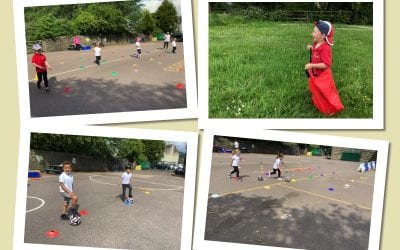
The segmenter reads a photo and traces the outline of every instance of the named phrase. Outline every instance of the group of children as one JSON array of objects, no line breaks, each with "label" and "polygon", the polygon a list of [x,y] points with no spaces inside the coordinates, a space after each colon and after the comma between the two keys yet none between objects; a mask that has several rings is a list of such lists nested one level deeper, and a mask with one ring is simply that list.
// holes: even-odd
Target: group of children
[{"label": "group of children", "polygon": [[[42,48],[40,44],[34,44],[32,47],[34,54],[32,57],[32,64],[35,68],[37,77],[37,88],[41,90],[41,84],[43,80],[45,87],[45,91],[48,95],[51,93],[48,80],[47,74],[47,70],[51,70],[53,68],[49,64],[46,57],[42,52]],[[100,44],[93,43],[94,48],[93,49],[95,57],[94,63],[100,66],[101,56],[101,50]],[[135,57],[140,58],[142,52],[141,45],[141,38],[137,37],[135,45],[136,45],[136,52]],[[168,45],[171,39],[169,33],[165,37],[163,50],[168,50]],[[172,41],[172,53],[176,53],[176,37]],[[79,47],[80,45],[80,38],[75,35],[74,40],[75,46],[77,42],[78,43],[77,39],[79,38]]]},{"label": "group of children", "polygon": [[[234,169],[230,172],[228,172],[229,177],[238,180],[240,179],[240,176],[239,165],[241,161],[240,153],[240,149],[239,148],[235,148],[232,152],[232,156],[231,167]],[[286,166],[283,161],[284,156],[282,153],[278,153],[274,161],[272,169],[274,171],[270,172],[268,171],[264,174],[271,178],[271,175],[278,174],[278,180],[282,180],[281,175],[281,167],[283,166],[287,167]],[[235,172],[236,173],[236,177],[232,177],[232,176]]]},{"label": "group of children", "polygon": [[[74,191],[74,180],[72,172],[72,163],[66,160],[63,164],[63,172],[59,176],[59,192],[64,201],[63,206],[62,213],[60,217],[63,220],[69,220],[71,215],[77,216],[76,215],[80,216],[78,209],[78,198]],[[121,181],[122,191],[122,199],[125,204],[130,205],[133,203],[132,188],[131,184],[133,177],[130,166],[126,166],[125,171],[122,175]],[[128,194],[125,192],[128,188]],[[72,203],[70,207],[68,206]]]}]

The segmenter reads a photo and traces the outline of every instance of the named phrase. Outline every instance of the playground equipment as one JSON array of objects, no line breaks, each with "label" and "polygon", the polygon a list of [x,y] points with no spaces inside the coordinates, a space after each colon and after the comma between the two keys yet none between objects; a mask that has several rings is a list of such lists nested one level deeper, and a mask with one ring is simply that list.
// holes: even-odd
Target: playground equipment
[{"label": "playground equipment", "polygon": [[28,173],[28,178],[36,180],[38,180],[42,179],[41,172],[38,170],[29,170]]}]

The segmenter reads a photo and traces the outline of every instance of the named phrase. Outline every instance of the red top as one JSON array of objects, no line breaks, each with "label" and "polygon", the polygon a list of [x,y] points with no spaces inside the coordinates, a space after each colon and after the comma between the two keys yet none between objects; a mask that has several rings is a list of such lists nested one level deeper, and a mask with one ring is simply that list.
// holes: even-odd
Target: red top
[{"label": "red top", "polygon": [[[45,67],[45,61],[47,60],[45,55],[43,54],[41,54],[35,53],[32,58],[32,63],[34,63],[40,66]],[[45,68],[43,69],[36,67],[36,72],[38,73],[42,73],[47,71],[47,69]]]},{"label": "red top", "polygon": [[[314,43],[312,51],[312,56],[311,63],[323,63],[329,68],[331,67],[332,63],[332,56],[331,47],[325,42],[321,44],[316,49],[316,43]],[[317,76],[321,74],[324,70],[313,68],[313,73]]]}]

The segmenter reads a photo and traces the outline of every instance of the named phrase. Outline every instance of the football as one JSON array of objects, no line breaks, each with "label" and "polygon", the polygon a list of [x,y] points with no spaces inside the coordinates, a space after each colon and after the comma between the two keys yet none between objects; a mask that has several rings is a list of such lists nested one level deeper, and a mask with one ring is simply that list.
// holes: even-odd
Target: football
[{"label": "football", "polygon": [[80,216],[78,216],[70,215],[70,225],[75,226],[77,226],[81,224],[81,220]]}]

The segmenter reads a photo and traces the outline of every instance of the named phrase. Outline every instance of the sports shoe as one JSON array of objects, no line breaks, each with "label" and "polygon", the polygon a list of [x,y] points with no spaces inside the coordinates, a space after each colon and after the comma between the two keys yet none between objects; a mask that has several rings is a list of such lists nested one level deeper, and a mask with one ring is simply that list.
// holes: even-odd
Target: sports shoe
[{"label": "sports shoe", "polygon": [[69,220],[69,218],[67,214],[63,214],[60,216],[61,220]]},{"label": "sports shoe", "polygon": [[45,88],[45,92],[48,94],[52,93],[51,92],[49,88]]},{"label": "sports shoe", "polygon": [[41,85],[39,84],[37,84],[37,88],[40,89],[41,89]]},{"label": "sports shoe", "polygon": [[283,179],[279,177],[278,180],[283,180]]}]

